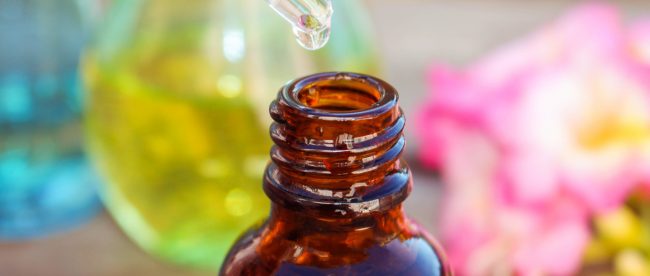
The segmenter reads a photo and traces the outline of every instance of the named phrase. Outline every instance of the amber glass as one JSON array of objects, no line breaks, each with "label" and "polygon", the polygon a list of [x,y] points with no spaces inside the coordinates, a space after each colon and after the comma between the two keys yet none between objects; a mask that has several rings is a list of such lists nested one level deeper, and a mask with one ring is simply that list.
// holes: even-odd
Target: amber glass
[{"label": "amber glass", "polygon": [[271,151],[272,163],[267,167],[263,184],[264,190],[272,202],[272,212],[266,222],[246,232],[232,248],[222,267],[221,275],[452,275],[442,252],[429,235],[406,217],[402,209],[402,203],[409,194],[412,183],[408,167],[400,158],[405,143],[402,133],[405,121],[398,104],[398,93],[386,82],[370,76],[348,73],[322,73],[296,80],[283,87],[269,109],[274,122],[269,132],[275,144]]}]

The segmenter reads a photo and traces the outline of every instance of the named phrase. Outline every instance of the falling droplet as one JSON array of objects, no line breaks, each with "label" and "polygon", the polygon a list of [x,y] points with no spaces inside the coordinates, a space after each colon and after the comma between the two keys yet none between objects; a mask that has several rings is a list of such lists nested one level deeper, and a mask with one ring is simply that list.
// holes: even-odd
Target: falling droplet
[{"label": "falling droplet", "polygon": [[303,48],[310,50],[316,50],[324,47],[329,40],[330,36],[331,29],[328,21],[325,25],[317,20],[315,16],[309,15],[302,15],[300,21],[300,26],[294,27],[293,31],[297,41]]},{"label": "falling droplet", "polygon": [[294,0],[290,1],[282,0],[267,0],[270,6],[293,26],[293,32],[298,43],[304,48],[310,50],[316,50],[325,46],[329,39],[331,31],[331,19],[333,12],[332,4],[330,0]]}]

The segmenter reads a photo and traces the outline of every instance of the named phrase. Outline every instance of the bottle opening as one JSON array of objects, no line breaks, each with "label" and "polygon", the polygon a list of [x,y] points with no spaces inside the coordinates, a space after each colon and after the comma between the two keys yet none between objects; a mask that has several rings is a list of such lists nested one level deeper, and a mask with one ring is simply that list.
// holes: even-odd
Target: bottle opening
[{"label": "bottle opening", "polygon": [[352,81],[354,80],[338,80],[323,80],[313,83],[299,91],[297,97],[300,103],[310,108],[331,112],[345,112],[366,110],[377,104],[382,96],[378,88],[367,83]]},{"label": "bottle opening", "polygon": [[377,78],[361,74],[342,72],[328,72],[308,76],[294,81],[283,87],[281,98],[285,100],[289,107],[309,115],[350,119],[360,119],[366,116],[376,116],[387,113],[397,105],[398,96],[394,88],[387,83]]}]

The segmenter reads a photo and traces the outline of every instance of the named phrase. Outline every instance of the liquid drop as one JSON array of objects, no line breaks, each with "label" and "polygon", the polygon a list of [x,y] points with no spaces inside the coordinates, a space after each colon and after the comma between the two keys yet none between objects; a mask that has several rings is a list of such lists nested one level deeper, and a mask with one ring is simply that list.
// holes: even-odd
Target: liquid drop
[{"label": "liquid drop", "polygon": [[292,25],[293,32],[298,43],[304,48],[308,50],[316,50],[325,46],[329,39],[331,30],[331,19],[333,12],[331,0],[267,0],[270,6],[279,14]]}]

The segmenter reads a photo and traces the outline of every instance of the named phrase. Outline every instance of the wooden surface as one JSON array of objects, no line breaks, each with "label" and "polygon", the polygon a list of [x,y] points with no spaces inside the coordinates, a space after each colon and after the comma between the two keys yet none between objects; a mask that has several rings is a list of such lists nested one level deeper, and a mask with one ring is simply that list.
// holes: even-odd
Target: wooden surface
[{"label": "wooden surface", "polygon": [[[412,114],[418,103],[424,98],[426,91],[424,76],[427,66],[434,61],[458,65],[467,63],[503,43],[527,32],[559,15],[578,1],[464,0],[366,0],[368,7],[377,29],[377,38],[384,60],[385,78],[400,90],[402,105],[408,117]],[[112,275],[215,275],[209,272],[193,271],[163,263],[142,252],[127,239],[107,215],[103,213],[89,223],[74,230],[35,241],[7,244],[0,244],[0,276],[41,275],[61,276]],[[416,187],[406,204],[408,213],[430,230],[435,232],[434,218],[439,189],[432,174],[416,168],[415,179]],[[650,1],[617,1],[632,19],[642,13],[650,13]],[[412,157],[417,144],[411,135],[407,135],[409,151],[408,155]]]}]

